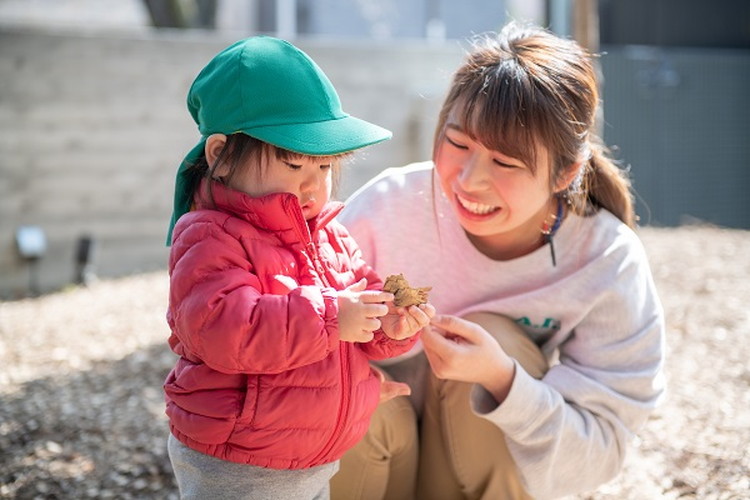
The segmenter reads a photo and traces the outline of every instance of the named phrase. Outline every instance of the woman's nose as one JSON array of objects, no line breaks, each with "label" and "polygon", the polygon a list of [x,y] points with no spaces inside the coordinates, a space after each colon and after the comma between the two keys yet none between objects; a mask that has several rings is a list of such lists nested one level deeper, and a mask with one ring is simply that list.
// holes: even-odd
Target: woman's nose
[{"label": "woman's nose", "polygon": [[458,177],[460,185],[467,190],[475,190],[481,188],[487,180],[487,162],[478,151],[465,158]]}]

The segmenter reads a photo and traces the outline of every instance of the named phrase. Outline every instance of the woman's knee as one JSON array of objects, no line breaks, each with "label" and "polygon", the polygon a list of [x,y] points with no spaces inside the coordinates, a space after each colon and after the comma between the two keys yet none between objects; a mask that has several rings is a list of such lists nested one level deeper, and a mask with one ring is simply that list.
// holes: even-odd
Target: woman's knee
[{"label": "woman's knee", "polygon": [[521,326],[509,317],[500,314],[485,312],[473,312],[462,317],[481,326],[494,337],[506,353],[513,358],[534,378],[541,379],[549,368],[548,362],[539,348],[528,336]]},{"label": "woman's knee", "polygon": [[469,313],[463,316],[463,319],[476,323],[484,328],[500,342],[505,335],[514,334],[525,334],[521,326],[509,317],[501,314],[480,311]]}]

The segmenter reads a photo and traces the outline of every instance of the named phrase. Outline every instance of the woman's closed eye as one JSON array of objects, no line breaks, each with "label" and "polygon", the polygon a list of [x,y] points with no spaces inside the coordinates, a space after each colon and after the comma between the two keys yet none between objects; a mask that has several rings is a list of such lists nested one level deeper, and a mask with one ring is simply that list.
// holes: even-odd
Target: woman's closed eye
[{"label": "woman's closed eye", "polygon": [[516,169],[523,168],[519,165],[513,164],[503,160],[495,158],[493,161],[495,164],[504,168],[512,169]]},{"label": "woman's closed eye", "polygon": [[460,142],[450,138],[448,135],[445,135],[445,140],[452,146],[456,148],[464,150],[468,149],[468,146],[465,145]]},{"label": "woman's closed eye", "polygon": [[[511,169],[519,169],[523,167],[512,160],[507,159],[504,157],[497,157],[492,160],[496,165],[504,168]],[[471,147],[459,139],[449,137],[447,134],[444,137],[446,142],[451,146],[461,150],[467,150]]]}]

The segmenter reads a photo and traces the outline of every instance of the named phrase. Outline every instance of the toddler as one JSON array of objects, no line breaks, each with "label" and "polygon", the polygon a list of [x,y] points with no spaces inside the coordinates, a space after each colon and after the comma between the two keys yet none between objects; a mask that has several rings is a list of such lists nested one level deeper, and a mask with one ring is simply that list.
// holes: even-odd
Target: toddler
[{"label": "toddler", "polygon": [[355,150],[390,138],[389,131],[344,113],[337,93],[321,69],[304,53],[286,41],[270,37],[253,37],[238,42],[219,53],[199,74],[189,90],[188,107],[203,137],[183,161],[177,174],[173,217],[169,232],[170,253],[169,344],[179,358],[164,385],[171,434],[167,446],[182,498],[326,499],[329,495],[328,482],[338,468],[338,459],[364,435],[379,400],[381,380],[368,361],[392,357],[408,351],[435,312],[430,304],[398,309],[346,230],[334,219],[344,205],[330,201],[333,180],[343,158]]}]

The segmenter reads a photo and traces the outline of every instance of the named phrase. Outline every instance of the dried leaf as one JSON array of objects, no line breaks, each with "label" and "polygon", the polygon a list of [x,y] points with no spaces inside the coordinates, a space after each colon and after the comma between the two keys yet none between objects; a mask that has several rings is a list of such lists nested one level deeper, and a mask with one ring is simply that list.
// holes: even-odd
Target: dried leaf
[{"label": "dried leaf", "polygon": [[383,286],[383,290],[394,294],[395,298],[394,303],[397,307],[405,307],[422,304],[428,302],[428,293],[432,287],[412,288],[402,274],[388,276]]}]

